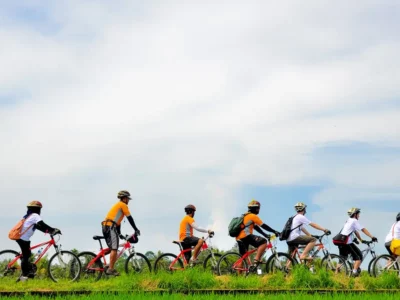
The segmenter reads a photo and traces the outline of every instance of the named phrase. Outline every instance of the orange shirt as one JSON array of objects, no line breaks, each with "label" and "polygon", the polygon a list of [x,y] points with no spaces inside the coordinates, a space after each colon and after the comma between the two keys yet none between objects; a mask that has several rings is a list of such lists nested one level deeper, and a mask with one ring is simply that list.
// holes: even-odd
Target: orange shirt
[{"label": "orange shirt", "polygon": [[182,220],[180,224],[179,235],[179,240],[182,241],[187,237],[192,237],[193,235],[193,227],[191,226],[195,221],[193,218],[188,215],[186,215]]},{"label": "orange shirt", "polygon": [[131,215],[128,206],[124,202],[120,201],[114,205],[108,213],[105,219],[104,225],[111,226],[113,222],[106,222],[106,220],[111,220],[117,224],[119,226],[121,223],[125,215],[127,217]]},{"label": "orange shirt", "polygon": [[260,226],[264,223],[263,222],[257,215],[252,213],[248,213],[248,214],[244,216],[243,224],[245,226],[236,238],[236,240],[238,240],[242,239],[251,234],[253,234],[254,226],[255,224]]}]

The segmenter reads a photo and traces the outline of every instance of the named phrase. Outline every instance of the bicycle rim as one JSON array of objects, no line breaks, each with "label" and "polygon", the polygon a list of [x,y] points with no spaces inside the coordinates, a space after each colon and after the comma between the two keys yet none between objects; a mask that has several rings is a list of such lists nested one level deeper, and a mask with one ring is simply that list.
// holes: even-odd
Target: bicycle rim
[{"label": "bicycle rim", "polygon": [[11,250],[5,250],[0,252],[0,279],[5,277],[17,279],[21,274],[21,262],[19,258],[12,266],[9,266],[10,262],[14,260],[17,255],[18,257],[19,253],[18,252]]},{"label": "bicycle rim", "polygon": [[211,273],[216,274],[218,273],[218,268],[217,270],[218,265],[218,261],[222,256],[221,254],[217,253],[213,253],[213,257],[211,253],[205,258],[203,265],[204,270]]},{"label": "bicycle rim", "polygon": [[384,254],[376,258],[373,264],[372,269],[373,275],[376,277],[383,275],[384,273],[393,274],[400,274],[399,271],[399,266],[397,262],[389,255]]},{"label": "bicycle rim", "polygon": [[96,256],[96,254],[91,252],[81,252],[77,256],[81,264],[81,269],[82,267],[80,278],[84,280],[91,281],[98,281],[102,276],[104,270],[103,265],[103,263],[98,259],[89,266],[89,264]]},{"label": "bicycle rim", "polygon": [[289,254],[280,252],[279,253],[273,254],[268,260],[266,264],[269,273],[273,273],[273,274],[277,273],[281,273],[288,274],[293,266],[295,264],[293,259],[291,258]]},{"label": "bicycle rim", "polygon": [[48,272],[50,277],[53,281],[57,282],[61,280],[74,281],[78,279],[81,271],[81,265],[80,261],[76,255],[71,252],[67,251],[62,251],[55,254],[50,258],[48,266]]},{"label": "bicycle rim", "polygon": [[334,254],[329,254],[322,259],[321,263],[321,267],[326,269],[327,271],[332,272],[336,274],[342,274],[347,275],[349,270],[348,269],[347,262],[341,256]]},{"label": "bicycle rim", "polygon": [[218,275],[227,275],[246,276],[248,271],[248,265],[246,261],[247,260],[243,260],[241,264],[238,264],[237,261],[241,258],[240,254],[233,252],[229,252],[231,253],[227,253],[220,258],[218,262]]},{"label": "bicycle rim", "polygon": [[[181,270],[184,268],[181,258],[176,260],[177,256],[173,254],[169,253],[165,253],[158,257],[154,265],[154,272],[159,273],[164,272],[171,273],[172,271]],[[175,262],[175,263],[172,262],[176,261]]]},{"label": "bicycle rim", "polygon": [[140,253],[132,253],[127,259],[125,263],[125,271],[127,274],[132,273],[148,274],[151,273],[151,265],[149,261],[146,256]]}]

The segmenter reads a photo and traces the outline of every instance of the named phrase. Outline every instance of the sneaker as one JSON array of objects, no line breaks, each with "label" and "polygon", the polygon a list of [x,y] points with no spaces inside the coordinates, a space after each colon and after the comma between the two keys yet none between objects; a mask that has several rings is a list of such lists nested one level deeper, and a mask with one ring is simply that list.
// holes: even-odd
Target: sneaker
[{"label": "sneaker", "polygon": [[258,266],[253,265],[252,264],[249,268],[248,272],[251,273],[256,273]]},{"label": "sneaker", "polygon": [[198,265],[198,260],[197,259],[195,260],[190,260],[189,262],[189,266],[192,267],[194,267],[197,263]]},{"label": "sneaker", "polygon": [[120,276],[120,274],[117,270],[108,268],[106,272],[104,273],[107,275],[116,276]]},{"label": "sneaker", "polygon": [[356,272],[358,273],[354,273],[352,270],[350,277],[359,277],[360,275],[360,273]]},{"label": "sneaker", "polygon": [[20,276],[17,280],[17,282],[26,282],[28,279],[28,277],[26,276]]}]

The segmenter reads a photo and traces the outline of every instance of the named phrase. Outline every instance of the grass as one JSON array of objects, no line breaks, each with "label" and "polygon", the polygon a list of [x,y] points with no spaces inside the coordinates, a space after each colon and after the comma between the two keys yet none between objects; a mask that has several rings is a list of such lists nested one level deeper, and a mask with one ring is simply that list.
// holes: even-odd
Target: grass
[{"label": "grass", "polygon": [[188,269],[184,271],[179,271],[172,274],[166,273],[136,275],[134,274],[124,275],[116,278],[102,279],[96,282],[89,282],[82,280],[72,283],[67,281],[55,283],[48,279],[36,279],[18,283],[13,280],[6,278],[0,279],[0,291],[8,292],[31,291],[97,291],[110,292],[117,291],[121,292],[142,291],[153,291],[166,290],[177,291],[207,289],[211,290],[224,289],[250,289],[263,290],[286,289],[306,290],[319,289],[361,289],[371,291],[379,289],[400,289],[400,280],[395,274],[385,274],[378,278],[371,278],[368,274],[364,274],[359,278],[351,278],[341,275],[336,275],[323,270],[318,270],[317,274],[313,274],[307,269],[300,265],[294,269],[292,275],[286,277],[282,274],[269,274],[261,276],[255,275],[251,275],[247,277],[237,276],[215,276],[210,273],[195,269]]}]

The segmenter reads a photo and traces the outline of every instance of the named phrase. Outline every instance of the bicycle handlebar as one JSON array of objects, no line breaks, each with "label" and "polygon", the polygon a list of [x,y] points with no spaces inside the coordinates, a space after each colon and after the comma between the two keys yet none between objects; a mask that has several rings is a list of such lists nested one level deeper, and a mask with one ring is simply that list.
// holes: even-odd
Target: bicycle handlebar
[{"label": "bicycle handlebar", "polygon": [[363,240],[362,243],[367,245],[368,246],[369,246],[374,243],[375,243],[375,242],[371,240],[372,241],[367,241]]},{"label": "bicycle handlebar", "polygon": [[322,235],[318,236],[320,235],[313,235],[311,236],[317,239],[320,240],[325,236],[327,236],[331,234],[331,232],[329,231],[327,232],[326,232]]}]

